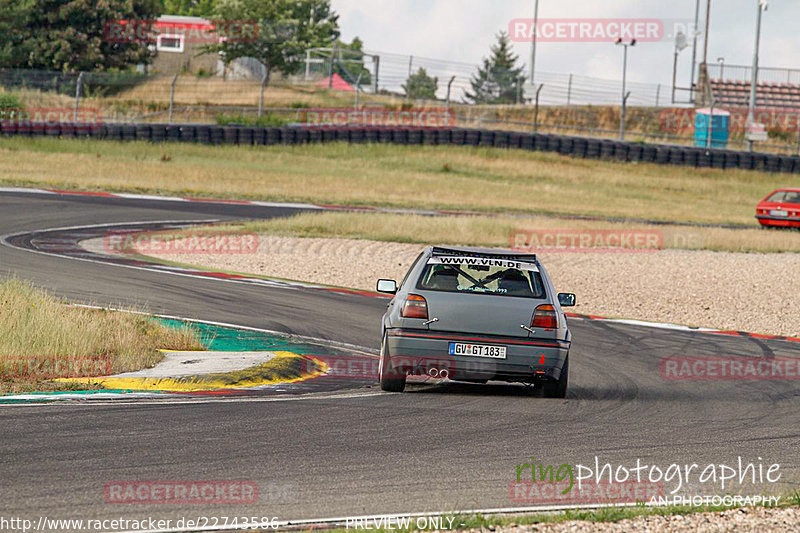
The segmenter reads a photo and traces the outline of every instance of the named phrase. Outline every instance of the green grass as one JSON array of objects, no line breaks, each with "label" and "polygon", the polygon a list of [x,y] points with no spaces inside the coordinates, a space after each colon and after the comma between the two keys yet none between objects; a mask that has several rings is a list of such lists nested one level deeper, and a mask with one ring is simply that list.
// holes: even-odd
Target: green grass
[{"label": "green grass", "polygon": [[349,145],[344,143],[259,147],[215,146],[37,138],[0,138],[0,183],[8,185],[239,198],[282,201],[466,210],[495,213],[551,214],[654,219],[663,221],[756,224],[753,217],[755,204],[774,188],[800,185],[798,177],[790,174],[690,168],[577,159],[554,154],[490,148],[403,146],[377,144]]}]

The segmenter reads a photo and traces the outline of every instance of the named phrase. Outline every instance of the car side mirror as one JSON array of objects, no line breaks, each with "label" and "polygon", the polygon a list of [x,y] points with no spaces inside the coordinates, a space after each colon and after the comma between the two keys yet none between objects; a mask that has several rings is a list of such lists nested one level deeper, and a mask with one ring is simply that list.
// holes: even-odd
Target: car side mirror
[{"label": "car side mirror", "polygon": [[377,291],[382,293],[395,294],[397,291],[397,284],[395,280],[385,279],[379,279],[377,282]]},{"label": "car side mirror", "polygon": [[559,293],[557,295],[560,306],[567,307],[576,306],[576,297],[574,293]]}]

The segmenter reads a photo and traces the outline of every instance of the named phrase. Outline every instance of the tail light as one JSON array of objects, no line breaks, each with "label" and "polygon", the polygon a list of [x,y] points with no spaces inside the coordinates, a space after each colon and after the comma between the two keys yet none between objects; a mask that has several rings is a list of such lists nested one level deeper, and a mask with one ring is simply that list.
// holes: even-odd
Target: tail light
[{"label": "tail light", "polygon": [[401,315],[404,318],[416,318],[427,319],[428,317],[427,303],[424,297],[414,294],[409,294],[402,308]]},{"label": "tail light", "polygon": [[558,325],[556,312],[554,307],[549,304],[544,304],[536,307],[531,325],[532,328],[553,329],[557,329]]}]

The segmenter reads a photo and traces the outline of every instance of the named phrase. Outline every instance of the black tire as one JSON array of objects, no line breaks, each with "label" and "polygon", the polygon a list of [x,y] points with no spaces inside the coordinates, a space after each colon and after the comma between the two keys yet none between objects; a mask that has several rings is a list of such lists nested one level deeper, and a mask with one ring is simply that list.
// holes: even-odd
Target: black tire
[{"label": "black tire", "polygon": [[379,366],[379,372],[380,386],[383,391],[390,392],[403,392],[406,384],[406,374],[391,369],[391,356],[389,353],[386,333],[384,335],[381,346],[381,352]]},{"label": "black tire", "polygon": [[568,366],[569,361],[567,356],[565,360],[558,382],[546,383],[542,385],[542,390],[544,397],[551,398],[565,398],[568,391]]}]

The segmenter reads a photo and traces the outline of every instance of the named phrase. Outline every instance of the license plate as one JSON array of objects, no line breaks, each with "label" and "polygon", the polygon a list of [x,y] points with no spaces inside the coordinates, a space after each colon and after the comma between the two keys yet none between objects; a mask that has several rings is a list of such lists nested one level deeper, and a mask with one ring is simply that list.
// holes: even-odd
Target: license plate
[{"label": "license plate", "polygon": [[460,343],[449,343],[449,355],[461,355],[481,357],[501,359],[506,359],[506,346]]},{"label": "license plate", "polygon": [[788,216],[788,211],[782,210],[771,210],[770,213],[770,215],[775,216]]}]

